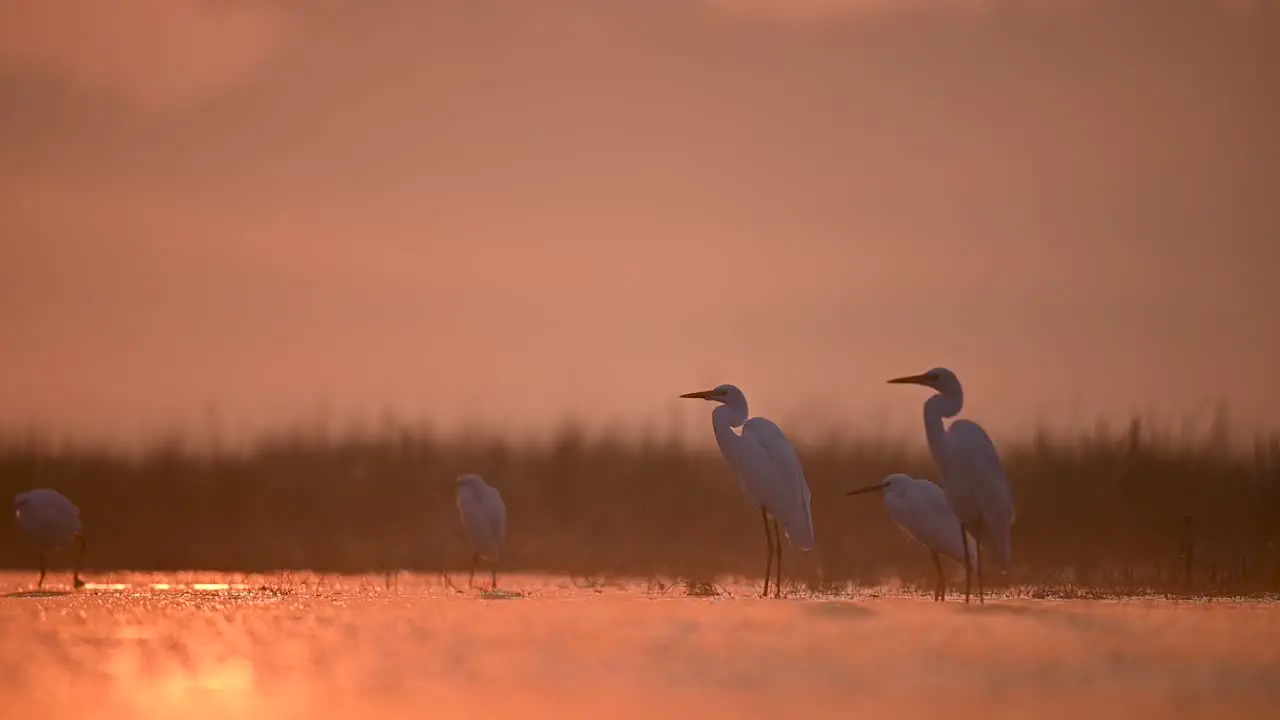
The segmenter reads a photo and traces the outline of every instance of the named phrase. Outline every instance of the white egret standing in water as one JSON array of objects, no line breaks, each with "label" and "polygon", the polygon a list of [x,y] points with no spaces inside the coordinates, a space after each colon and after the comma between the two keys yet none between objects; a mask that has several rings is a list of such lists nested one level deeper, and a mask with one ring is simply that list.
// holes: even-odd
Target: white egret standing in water
[{"label": "white egret standing in water", "polygon": [[[488,485],[478,474],[465,474],[457,477],[457,506],[472,549],[472,563],[468,586],[472,586],[476,568],[481,557],[492,563],[496,563],[499,556],[499,546],[506,537],[506,508],[498,490]],[[496,567],[491,567],[492,577],[492,589],[496,589]]]},{"label": "white egret standing in water", "polygon": [[[779,523],[793,548],[809,551],[814,545],[814,530],[810,507],[810,493],[798,456],[780,428],[768,419],[761,417],[748,418],[748,406],[744,393],[735,386],[725,384],[709,390],[684,394],[679,397],[708,400],[720,404],[712,411],[712,426],[718,445],[730,467],[738,476],[742,490],[754,507],[760,507],[767,543],[767,559],[763,597],[767,597],[770,571],[776,554],[775,597],[780,597],[782,551]],[[773,520],[773,535],[769,529],[771,516]],[[733,430],[737,427],[742,427],[741,436]]]},{"label": "white egret standing in water", "polygon": [[[942,419],[957,416],[963,408],[963,390],[957,375],[945,368],[935,368],[922,374],[891,379],[888,383],[924,385],[938,392],[924,402],[924,421],[927,442],[941,476],[944,493],[961,524],[961,532],[971,532],[977,544],[978,597],[983,603],[981,548],[984,540],[988,541],[1002,570],[1008,571],[1011,552],[1010,532],[1015,516],[1011,492],[1004,469],[994,445],[985,431],[977,423],[964,419],[954,420],[947,428]],[[966,602],[969,602],[972,567],[965,544]]]},{"label": "white egret standing in water", "polygon": [[79,546],[73,576],[73,587],[77,589],[85,586],[79,575],[86,545],[78,507],[63,495],[51,489],[39,488],[14,495],[13,505],[17,527],[37,544],[39,551],[40,576],[37,587],[41,587],[46,574],[45,551],[67,545],[73,541]]},{"label": "white egret standing in water", "polygon": [[[945,578],[939,554],[949,556],[964,565],[966,552],[976,556],[977,549],[972,538],[961,529],[959,520],[951,508],[942,488],[926,479],[914,478],[906,474],[896,473],[888,476],[879,484],[847,492],[849,496],[880,490],[884,491],[883,501],[888,514],[894,522],[929,550],[937,572],[934,600],[940,601],[945,598]],[[961,544],[962,535],[967,542]]]}]

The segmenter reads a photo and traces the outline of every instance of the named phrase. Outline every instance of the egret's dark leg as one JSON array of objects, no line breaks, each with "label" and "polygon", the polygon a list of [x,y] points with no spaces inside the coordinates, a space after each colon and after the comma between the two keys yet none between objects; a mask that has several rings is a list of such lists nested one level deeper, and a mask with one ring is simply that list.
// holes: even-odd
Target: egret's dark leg
[{"label": "egret's dark leg", "polygon": [[773,545],[773,540],[770,534],[767,512],[762,508],[761,512],[762,516],[767,545],[766,556],[767,559],[763,593],[762,597],[768,597],[768,589],[774,554]]},{"label": "egret's dark leg", "polygon": [[496,582],[496,561],[491,567],[491,590],[496,590],[497,587]]},{"label": "egret's dark leg", "polygon": [[75,536],[78,547],[76,562],[73,573],[73,588],[78,589],[83,588],[85,584],[79,575],[82,565],[87,543],[84,535],[79,533]]},{"label": "egret's dark leg", "polygon": [[473,587],[474,576],[479,560],[479,552],[473,552],[472,557],[472,563],[469,577],[468,586],[469,588]]},{"label": "egret's dark leg", "polygon": [[40,572],[37,585],[37,589],[41,589],[46,573],[44,549],[40,547],[38,556],[39,558],[39,566]]},{"label": "egret's dark leg", "polygon": [[980,604],[985,604],[984,598],[982,576],[982,568],[981,537],[982,533],[980,527],[978,532],[975,537],[976,547],[976,555],[975,560],[978,590],[978,595]]},{"label": "egret's dark leg", "polygon": [[782,548],[781,537],[778,525],[775,519],[773,526],[774,530],[774,541],[776,556],[775,569],[776,567],[775,586],[775,598],[780,598],[782,554]]},{"label": "egret's dark leg", "polygon": [[967,605],[970,601],[971,581],[971,574],[972,568],[970,558],[967,533],[964,525],[962,522],[960,526],[965,572],[965,601]]},{"label": "egret's dark leg", "polygon": [[934,601],[940,601],[944,600],[945,594],[945,579],[943,569],[938,552],[931,552],[932,559],[937,572],[937,581],[935,586]]}]

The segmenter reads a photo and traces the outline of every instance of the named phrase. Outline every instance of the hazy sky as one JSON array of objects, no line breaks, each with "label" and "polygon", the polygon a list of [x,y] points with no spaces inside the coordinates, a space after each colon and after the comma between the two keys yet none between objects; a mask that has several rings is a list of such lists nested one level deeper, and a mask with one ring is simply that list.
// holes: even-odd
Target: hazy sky
[{"label": "hazy sky", "polygon": [[44,427],[89,437],[136,438],[171,427],[200,429],[210,406],[233,433],[309,417],[322,405],[338,421],[381,411],[443,423],[488,422],[524,432],[574,414],[597,424],[681,421],[704,433],[708,408],[675,395],[729,381],[744,387],[754,409],[802,432],[841,423],[917,429],[925,390],[884,385],[884,379],[945,364],[965,380],[969,414],[1000,434],[1022,434],[1034,420],[1069,427],[1141,409],[1181,419],[1224,397],[1242,426],[1279,426],[1266,411],[1280,403],[1280,289],[1280,1],[1140,0],[576,0],[398,1],[0,0],[0,428]]}]

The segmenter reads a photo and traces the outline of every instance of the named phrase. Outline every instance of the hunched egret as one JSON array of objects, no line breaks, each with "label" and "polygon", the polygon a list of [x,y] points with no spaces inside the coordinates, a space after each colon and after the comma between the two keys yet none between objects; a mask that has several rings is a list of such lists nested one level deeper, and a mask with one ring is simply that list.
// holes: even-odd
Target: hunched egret
[{"label": "hunched egret", "polygon": [[[498,490],[488,485],[478,474],[465,474],[457,477],[457,504],[463,525],[472,548],[472,563],[468,586],[472,586],[476,568],[481,557],[495,564],[499,556],[499,546],[506,537],[506,508]],[[491,567],[492,577],[492,589],[496,589],[496,567]]]},{"label": "hunched egret", "polygon": [[[744,393],[733,385],[724,384],[710,390],[683,394],[681,398],[702,399],[720,404],[712,411],[712,426],[719,448],[733,471],[737,474],[741,487],[749,502],[760,508],[767,542],[767,558],[763,598],[768,596],[769,574],[776,555],[775,597],[780,597],[782,550],[779,525],[793,547],[802,551],[809,551],[814,545],[814,529],[810,506],[810,493],[799,458],[781,429],[768,419],[761,417],[748,418],[748,405]],[[773,535],[769,535],[770,519],[773,518]],[[735,427],[742,427],[741,436],[733,431]]]},{"label": "hunched egret", "polygon": [[[849,496],[884,490],[883,502],[890,517],[895,523],[929,550],[937,572],[934,600],[941,601],[945,599],[945,578],[939,554],[947,555],[963,565],[966,552],[976,555],[977,551],[973,538],[961,529],[959,520],[951,508],[942,488],[930,481],[899,473],[888,476],[879,484],[847,492]],[[967,539],[964,546],[959,539],[962,535]]]},{"label": "hunched egret", "polygon": [[79,589],[85,586],[79,575],[86,547],[86,543],[78,507],[63,495],[51,489],[39,488],[14,495],[13,506],[17,527],[38,545],[39,551],[40,577],[36,587],[41,588],[46,575],[45,554],[46,550],[62,547],[74,541],[79,546],[73,576],[73,587]]},{"label": "hunched egret", "polygon": [[[961,532],[970,531],[976,541],[976,553],[979,601],[983,603],[981,548],[984,540],[988,541],[1002,570],[1008,571],[1011,551],[1010,532],[1015,516],[1011,492],[1004,469],[994,445],[980,425],[966,419],[956,419],[947,428],[942,419],[956,416],[962,411],[964,398],[961,384],[954,372],[944,368],[935,368],[922,374],[891,379],[888,383],[924,385],[937,391],[924,404],[924,421],[927,442],[941,476],[944,493],[961,524]],[[972,567],[965,544],[966,602],[969,602]]]}]

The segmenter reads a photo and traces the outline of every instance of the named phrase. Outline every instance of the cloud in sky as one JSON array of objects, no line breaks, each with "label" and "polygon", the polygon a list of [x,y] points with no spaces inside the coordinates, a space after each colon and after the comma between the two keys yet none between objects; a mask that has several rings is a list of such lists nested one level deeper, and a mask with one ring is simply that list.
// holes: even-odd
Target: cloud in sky
[{"label": "cloud in sky", "polygon": [[83,2],[79,0],[0,0],[0,72],[37,73],[52,75],[81,90],[104,93],[146,110],[187,106],[236,87],[259,71],[280,49],[287,26],[281,9],[259,2],[212,2],[208,0],[113,0],[109,2]]}]

